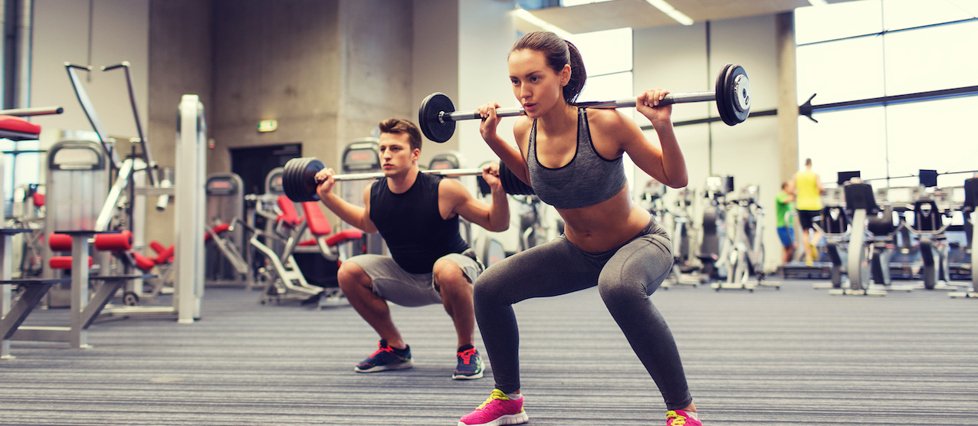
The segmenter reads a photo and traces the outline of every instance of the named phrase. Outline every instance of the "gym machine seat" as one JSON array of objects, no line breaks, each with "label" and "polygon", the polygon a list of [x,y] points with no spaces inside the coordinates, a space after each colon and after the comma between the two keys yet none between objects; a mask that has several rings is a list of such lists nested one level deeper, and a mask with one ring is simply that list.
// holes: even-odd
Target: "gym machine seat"
[{"label": "gym machine seat", "polygon": [[14,141],[33,140],[37,140],[41,131],[41,127],[22,118],[8,115],[0,115],[0,139],[6,139]]},{"label": "gym machine seat", "polygon": [[363,232],[355,229],[350,229],[344,230],[332,235],[332,229],[328,220],[320,208],[318,202],[303,202],[302,206],[308,226],[308,229],[315,238],[300,242],[299,246],[307,246],[318,245],[321,253],[328,260],[334,261],[338,259],[338,254],[334,249],[340,244],[350,241],[358,240],[363,237]]}]

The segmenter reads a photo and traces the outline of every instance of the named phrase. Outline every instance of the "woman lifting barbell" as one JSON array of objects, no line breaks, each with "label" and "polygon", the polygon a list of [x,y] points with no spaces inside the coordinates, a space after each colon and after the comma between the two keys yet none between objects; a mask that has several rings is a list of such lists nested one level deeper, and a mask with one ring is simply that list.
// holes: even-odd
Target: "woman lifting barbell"
[{"label": "woman lifting barbell", "polygon": [[523,408],[519,371],[517,324],[512,305],[527,298],[555,296],[597,286],[602,299],[661,392],[667,408],[667,425],[700,425],[687,384],[676,343],[665,321],[648,298],[669,274],[673,260],[666,231],[646,211],[631,202],[621,157],[626,152],[638,167],[657,180],[675,189],[687,185],[686,163],[673,130],[670,105],[660,102],[668,92],[659,89],[646,91],[637,97],[637,110],[651,121],[659,141],[649,141],[635,122],[616,110],[580,108],[573,103],[585,83],[586,73],[579,53],[574,45],[547,31],[526,34],[514,45],[507,60],[514,93],[526,113],[513,125],[517,148],[508,144],[495,133],[499,120],[494,102],[478,108],[483,121],[479,129],[485,141],[518,178],[530,184],[540,199],[554,206],[565,222],[565,234],[555,240],[507,258],[487,270],[475,283],[474,296],[476,316],[492,368],[496,387],[484,404],[458,421],[460,426],[525,423],[529,419]]}]

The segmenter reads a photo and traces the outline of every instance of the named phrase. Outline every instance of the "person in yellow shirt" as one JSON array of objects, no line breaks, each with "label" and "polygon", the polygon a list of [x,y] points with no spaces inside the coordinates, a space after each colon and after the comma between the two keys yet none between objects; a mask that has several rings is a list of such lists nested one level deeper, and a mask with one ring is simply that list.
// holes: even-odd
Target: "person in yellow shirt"
[{"label": "person in yellow shirt", "polygon": [[809,157],[805,162],[806,170],[797,172],[789,182],[789,187],[787,192],[795,195],[795,203],[801,227],[801,242],[806,254],[806,266],[812,266],[816,257],[816,247],[821,238],[821,234],[813,227],[813,222],[820,220],[822,205],[820,197],[824,192],[824,187],[818,174],[812,171],[812,161]]}]

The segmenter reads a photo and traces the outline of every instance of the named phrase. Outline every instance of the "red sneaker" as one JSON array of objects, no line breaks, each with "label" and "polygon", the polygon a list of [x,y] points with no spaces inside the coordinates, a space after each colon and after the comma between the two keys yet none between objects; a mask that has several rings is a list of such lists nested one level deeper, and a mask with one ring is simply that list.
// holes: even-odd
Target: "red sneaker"
[{"label": "red sneaker", "polygon": [[481,405],[475,410],[460,419],[457,426],[497,426],[522,424],[528,422],[528,417],[522,407],[523,403],[523,399],[513,400],[510,399],[501,391],[497,389],[492,391],[491,396]]}]

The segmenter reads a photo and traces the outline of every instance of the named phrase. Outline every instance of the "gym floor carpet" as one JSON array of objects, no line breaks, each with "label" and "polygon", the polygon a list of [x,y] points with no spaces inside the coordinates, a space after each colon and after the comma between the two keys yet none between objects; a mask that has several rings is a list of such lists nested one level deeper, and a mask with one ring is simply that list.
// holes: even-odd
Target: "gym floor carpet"
[{"label": "gym floor carpet", "polygon": [[[257,292],[210,287],[203,298],[203,319],[193,324],[179,324],[171,319],[102,319],[89,329],[90,349],[70,350],[63,343],[11,342],[12,360],[0,360],[0,425],[451,425],[486,399],[493,386],[490,371],[481,381],[451,381],[455,361],[455,332],[442,307],[392,308],[394,319],[413,350],[414,369],[370,374],[355,374],[352,367],[376,349],[377,336],[349,305],[313,310],[294,305],[260,306]],[[782,288],[716,292],[708,287],[660,289],[651,298],[669,322],[679,345],[691,391],[705,425],[862,425],[978,425],[978,300],[951,300],[945,292],[892,293],[884,297],[833,296],[811,288],[812,281],[786,281]],[[521,331],[522,379],[530,425],[663,425],[665,410],[659,394],[593,289],[560,297],[530,300],[516,305]],[[34,311],[27,324],[67,322],[67,310]]]}]

